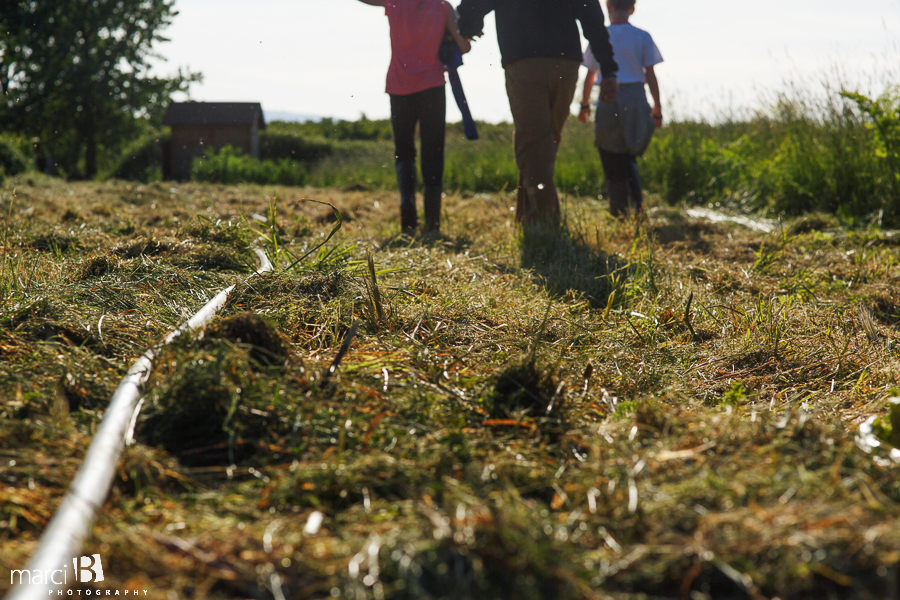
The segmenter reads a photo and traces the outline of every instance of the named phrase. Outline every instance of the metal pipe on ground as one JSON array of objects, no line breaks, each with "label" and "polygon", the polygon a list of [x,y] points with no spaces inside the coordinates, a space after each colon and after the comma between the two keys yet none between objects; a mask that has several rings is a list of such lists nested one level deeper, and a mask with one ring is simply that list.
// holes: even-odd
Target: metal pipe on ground
[{"label": "metal pipe on ground", "polygon": [[[84,541],[89,535],[96,515],[104,503],[112,484],[121,453],[126,444],[130,444],[135,422],[139,413],[143,387],[150,375],[158,350],[168,344],[183,332],[196,330],[205,324],[224,306],[233,285],[218,294],[185,323],[168,334],[160,344],[144,353],[131,367],[115,392],[104,416],[70,488],[41,537],[37,549],[24,569],[30,573],[41,573],[41,583],[17,584],[6,597],[6,600],[36,600],[53,595],[68,586],[63,582],[55,583],[59,576],[42,576],[55,571],[66,570],[79,555]],[[263,251],[255,250],[261,266],[250,278],[273,269]]]}]

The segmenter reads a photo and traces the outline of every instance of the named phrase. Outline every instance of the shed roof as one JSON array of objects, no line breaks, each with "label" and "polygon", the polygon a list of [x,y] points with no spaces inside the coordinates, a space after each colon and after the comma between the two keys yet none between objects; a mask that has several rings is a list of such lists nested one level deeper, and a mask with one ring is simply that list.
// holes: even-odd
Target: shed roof
[{"label": "shed roof", "polygon": [[260,129],[265,129],[265,123],[260,103],[250,102],[183,102],[179,103],[171,103],[168,107],[162,121],[163,125],[174,126],[197,125],[251,125],[255,122]]}]

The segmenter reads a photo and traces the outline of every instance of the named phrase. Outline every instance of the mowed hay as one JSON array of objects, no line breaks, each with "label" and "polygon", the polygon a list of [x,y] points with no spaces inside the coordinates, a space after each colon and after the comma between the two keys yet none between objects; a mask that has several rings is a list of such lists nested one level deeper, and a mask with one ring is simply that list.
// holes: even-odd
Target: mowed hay
[{"label": "mowed hay", "polygon": [[278,384],[267,378],[266,369],[284,367],[289,352],[283,337],[268,320],[251,313],[240,313],[219,320],[210,326],[201,339],[185,340],[168,350],[153,377],[159,380],[150,396],[138,432],[148,445],[162,447],[189,464],[228,461],[233,462],[253,452],[256,442],[265,441],[268,432],[274,432],[284,428],[280,421],[282,406],[270,404]]},{"label": "mowed hay", "polygon": [[222,343],[212,346],[208,345],[201,351],[172,352],[157,370],[154,376],[165,378],[165,386],[156,388],[148,397],[138,432],[139,438],[150,446],[161,447],[177,455],[185,451],[211,446],[234,439],[246,426],[240,413],[243,387],[250,383],[251,371],[247,352]]},{"label": "mowed hay", "polygon": [[[900,384],[900,331],[894,317],[900,280],[900,253],[890,232],[842,228],[814,217],[767,233],[728,223],[711,224],[648,197],[646,223],[616,222],[594,198],[567,198],[567,227],[556,236],[525,238],[514,226],[514,194],[447,195],[441,240],[399,237],[395,193],[225,186],[78,184],[38,187],[19,182],[7,232],[17,253],[0,256],[0,354],[0,487],[11,500],[0,508],[0,565],[22,567],[87,448],[113,390],[133,361],[220,290],[235,285],[227,305],[206,330],[159,350],[135,436],[87,545],[109,562],[100,590],[139,586],[151,598],[339,598],[368,599],[545,598],[889,598],[896,595],[900,540],[900,473],[887,443],[864,449],[857,444],[859,424],[878,414],[885,443],[892,440],[891,398]],[[37,248],[32,243],[72,205],[70,188],[92,203],[74,206],[65,232],[85,253]],[[356,215],[321,252],[314,249],[333,227],[315,223],[322,206],[300,202],[300,196],[320,198]],[[374,324],[367,299],[368,251],[390,323]],[[85,257],[116,256],[117,268],[82,279]],[[254,277],[251,243],[268,253],[277,271]],[[232,271],[203,258],[218,252],[237,257]],[[339,362],[335,360],[353,322],[360,323]],[[267,225],[247,226],[253,212],[270,215]]]}]

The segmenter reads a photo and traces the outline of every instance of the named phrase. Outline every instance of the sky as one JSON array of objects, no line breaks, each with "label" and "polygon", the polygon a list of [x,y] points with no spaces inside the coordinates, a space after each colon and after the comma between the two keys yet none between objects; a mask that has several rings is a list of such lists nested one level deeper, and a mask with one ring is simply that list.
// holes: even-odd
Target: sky
[{"label": "sky", "polygon": [[[775,93],[792,88],[819,90],[836,85],[879,94],[886,82],[900,82],[900,0],[639,0],[631,23],[650,32],[666,60],[657,69],[666,117],[715,120],[766,106]],[[280,112],[355,120],[363,114],[372,119],[389,117],[389,100],[383,89],[390,57],[389,28],[383,9],[348,0],[175,0],[179,14],[163,34],[171,40],[154,48],[167,60],[154,65],[156,74],[169,75],[180,67],[204,74],[202,83],[192,85],[189,99],[200,101],[259,101],[267,114]],[[459,72],[474,118],[492,122],[511,121],[492,14],[488,16],[484,37],[477,40]],[[458,109],[448,102],[448,121],[460,120]]]}]

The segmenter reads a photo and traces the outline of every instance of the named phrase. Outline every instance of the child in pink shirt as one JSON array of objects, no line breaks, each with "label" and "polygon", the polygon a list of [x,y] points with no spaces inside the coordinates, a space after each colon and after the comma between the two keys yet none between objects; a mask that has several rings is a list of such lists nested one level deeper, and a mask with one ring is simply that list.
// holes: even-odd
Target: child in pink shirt
[{"label": "child in pink shirt", "polygon": [[395,165],[401,197],[401,228],[406,233],[413,233],[417,225],[415,192],[417,175],[416,168],[415,129],[418,122],[420,130],[421,163],[424,185],[425,231],[439,231],[444,160],[446,106],[444,66],[439,57],[439,48],[447,32],[451,34],[463,53],[468,52],[471,46],[459,33],[455,11],[446,0],[359,0],[369,5],[383,6],[390,25],[392,56],[387,76],[386,91],[390,96],[392,125],[395,147]]}]

